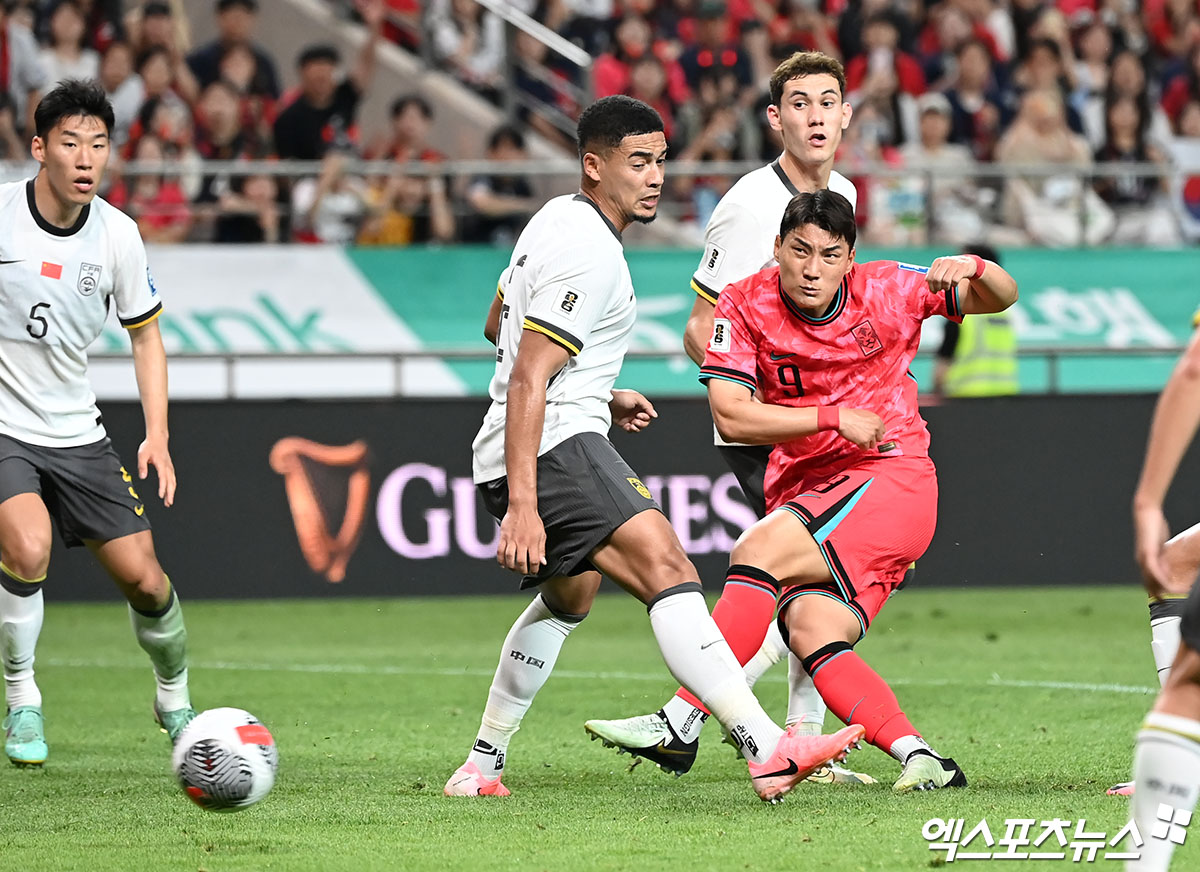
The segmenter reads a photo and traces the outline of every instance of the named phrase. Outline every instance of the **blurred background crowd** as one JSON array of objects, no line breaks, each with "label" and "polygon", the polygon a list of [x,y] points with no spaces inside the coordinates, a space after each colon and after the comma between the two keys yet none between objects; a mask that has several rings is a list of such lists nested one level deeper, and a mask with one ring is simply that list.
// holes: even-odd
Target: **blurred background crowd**
[{"label": "blurred background crowd", "polygon": [[[123,163],[164,161],[162,173],[113,174],[105,197],[137,218],[148,241],[309,241],[391,245],[462,242],[508,244],[542,200],[534,179],[519,169],[530,161],[532,140],[569,157],[572,121],[590,98],[625,92],[651,103],[664,117],[673,160],[715,167],[672,176],[664,213],[683,233],[699,234],[718,199],[737,177],[730,162],[750,168],[778,157],[782,144],[766,123],[767,80],[776,64],[796,50],[820,50],[843,60],[853,117],[835,166],[858,184],[864,239],[885,244],[986,240],[998,245],[1177,245],[1191,238],[1188,206],[1200,209],[1200,178],[1192,185],[1183,169],[1200,149],[1200,1],[1188,0],[690,0],[318,0],[365,36],[347,53],[317,32],[295,57],[275,56],[259,31],[260,5],[290,0],[4,0],[0,36],[0,160],[26,161],[36,99],[62,77],[98,77],[116,107],[115,153]],[[453,78],[458,87],[502,109],[503,122],[479,131],[479,149],[464,155],[432,136],[437,107],[415,88],[390,94],[387,116],[361,117],[384,43]],[[227,161],[320,161],[310,173],[237,171]],[[455,172],[454,161],[481,156],[495,163],[484,173]],[[210,18],[211,41],[190,38],[197,15]],[[359,159],[391,162],[388,171],[362,171]],[[586,53],[583,64],[554,47],[559,42]]]}]

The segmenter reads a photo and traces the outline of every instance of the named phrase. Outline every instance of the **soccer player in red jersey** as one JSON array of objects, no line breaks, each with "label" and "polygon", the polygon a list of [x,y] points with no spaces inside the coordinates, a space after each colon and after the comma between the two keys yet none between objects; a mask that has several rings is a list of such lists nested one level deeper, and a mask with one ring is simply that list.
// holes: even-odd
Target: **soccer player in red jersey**
[{"label": "soccer player in red jersey", "polygon": [[[904,764],[896,791],[964,786],[967,779],[954,761],[936,754],[907,719],[890,687],[852,648],[931,540],[936,522],[937,484],[935,468],[928,455],[929,433],[918,411],[918,385],[909,372],[925,318],[1004,311],[1017,299],[1016,283],[1000,266],[971,255],[942,257],[927,268],[886,261],[854,264],[856,226],[849,202],[838,193],[826,190],[796,195],[786,208],[774,250],[778,264],[723,289],[700,378],[707,383],[714,420],[723,439],[745,443],[775,445],[764,482],[769,514],[741,535],[732,553],[725,585],[781,589],[779,627],[831,711],[845,722],[864,726],[866,739]],[[735,617],[744,629],[753,618],[762,631],[743,640],[735,655],[747,660],[757,649],[773,615],[770,607]],[[712,615],[719,626],[729,617],[719,602]]]}]

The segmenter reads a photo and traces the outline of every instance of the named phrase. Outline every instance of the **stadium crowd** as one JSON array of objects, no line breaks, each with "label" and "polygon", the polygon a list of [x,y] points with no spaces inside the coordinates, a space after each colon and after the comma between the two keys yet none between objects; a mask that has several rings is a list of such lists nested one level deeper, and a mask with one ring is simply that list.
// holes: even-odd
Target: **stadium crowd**
[{"label": "stadium crowd", "polygon": [[[183,170],[163,176],[114,176],[106,197],[136,217],[148,242],[205,239],[232,242],[284,240],[400,244],[459,241],[509,244],[538,203],[528,180],[515,173],[462,178],[404,173],[402,165],[476,156],[441,153],[430,140],[435,108],[416,94],[396,94],[388,119],[360,119],[359,108],[373,81],[377,43],[386,38],[420,54],[496,103],[510,87],[520,95],[514,122],[490,133],[486,156],[498,161],[527,159],[526,137],[531,131],[570,148],[557,118],[577,116],[579,88],[638,96],[661,112],[674,159],[768,162],[782,147],[765,120],[766,81],[777,62],[797,50],[820,50],[843,60],[853,117],[837,165],[858,184],[864,238],[877,243],[955,242],[984,238],[998,244],[1176,244],[1182,238],[1166,175],[1137,170],[1088,178],[1094,164],[1169,165],[1180,146],[1200,149],[1200,2],[1190,0],[945,0],[927,5],[911,0],[509,0],[512,4],[596,58],[586,74],[523,34],[508,44],[503,21],[473,0],[328,0],[367,27],[369,37],[353,58],[315,42],[294,58],[275,58],[257,39],[258,0],[215,0],[207,10],[176,0],[3,0],[0,159],[25,159],[35,97],[63,77],[99,77],[117,109],[114,144],[122,160],[176,159]],[[670,179],[671,214],[700,228],[733,178],[717,174]],[[275,176],[205,172],[205,160],[322,159],[321,174],[288,182]],[[346,171],[348,156],[395,160],[397,171],[377,178]],[[187,15],[213,14],[218,36],[210,43],[193,45]],[[1025,174],[1004,168],[1059,164],[1063,172]]]}]

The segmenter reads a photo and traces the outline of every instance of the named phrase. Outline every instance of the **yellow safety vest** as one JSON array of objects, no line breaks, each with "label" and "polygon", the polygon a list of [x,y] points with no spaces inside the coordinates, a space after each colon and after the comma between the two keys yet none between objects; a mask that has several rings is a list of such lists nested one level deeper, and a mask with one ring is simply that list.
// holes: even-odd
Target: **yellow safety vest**
[{"label": "yellow safety vest", "polygon": [[946,374],[945,392],[948,397],[967,397],[1011,395],[1019,392],[1016,333],[1007,314],[999,313],[984,315],[969,315],[964,318],[952,362]]}]

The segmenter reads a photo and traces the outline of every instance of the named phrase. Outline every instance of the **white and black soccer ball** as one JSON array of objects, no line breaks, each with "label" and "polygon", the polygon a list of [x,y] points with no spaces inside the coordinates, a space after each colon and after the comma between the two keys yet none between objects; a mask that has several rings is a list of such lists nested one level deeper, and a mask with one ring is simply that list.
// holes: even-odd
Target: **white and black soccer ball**
[{"label": "white and black soccer ball", "polygon": [[182,788],[191,800],[206,810],[222,812],[240,811],[260,801],[273,789],[278,762],[278,754],[273,737],[265,725],[248,712],[235,708],[224,707],[202,711],[185,727],[174,747],[171,766]]}]

